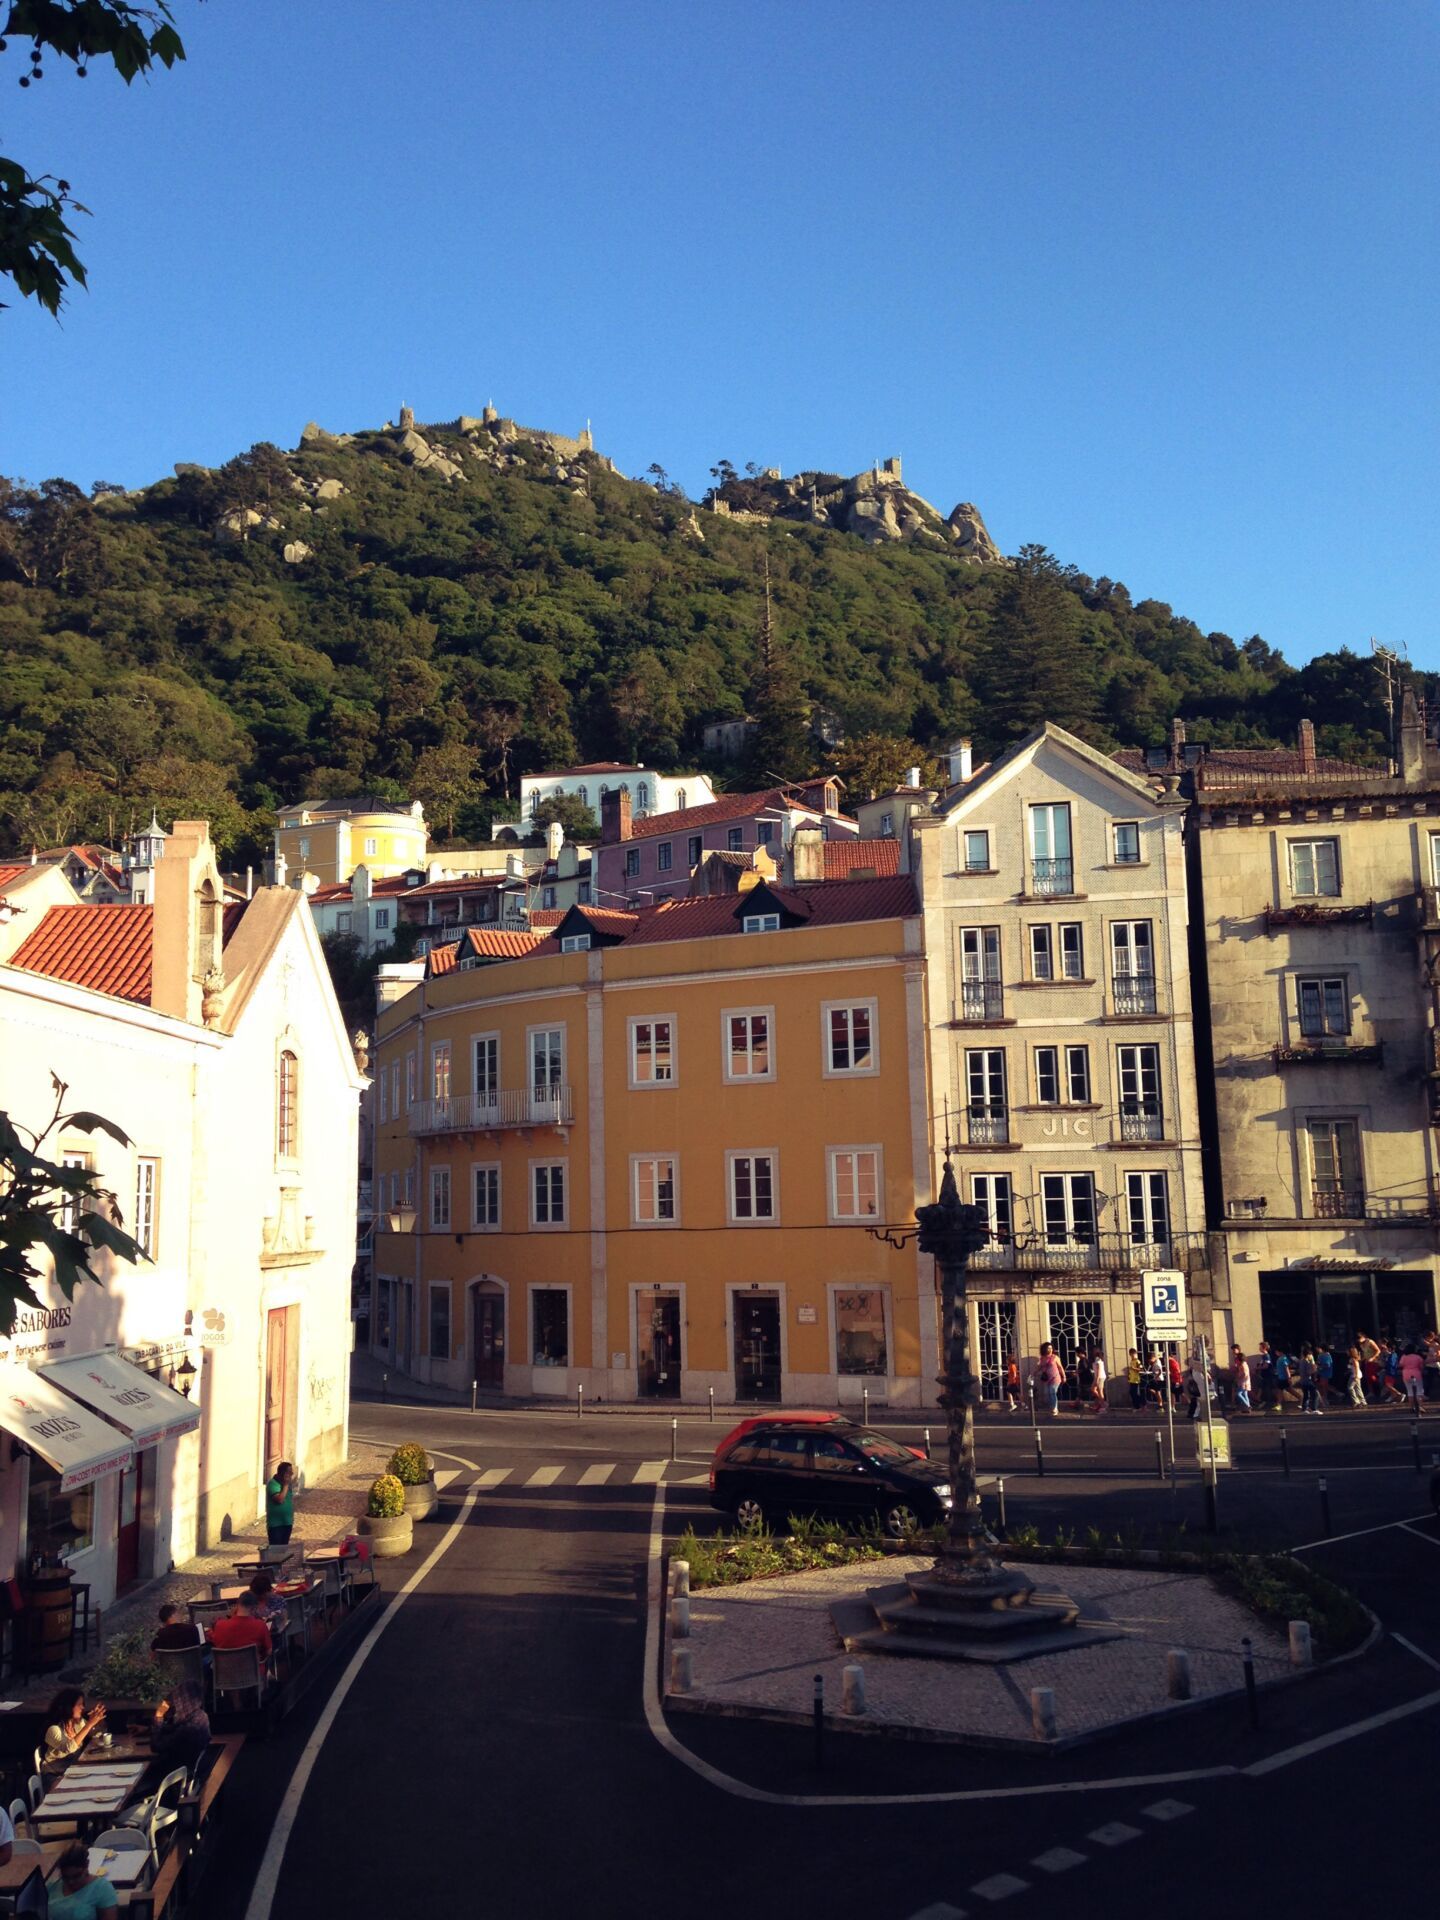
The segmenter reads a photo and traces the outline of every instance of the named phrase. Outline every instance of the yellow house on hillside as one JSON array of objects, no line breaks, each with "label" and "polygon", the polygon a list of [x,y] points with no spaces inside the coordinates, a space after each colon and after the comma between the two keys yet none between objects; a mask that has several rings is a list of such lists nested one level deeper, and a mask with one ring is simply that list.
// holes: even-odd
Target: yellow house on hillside
[{"label": "yellow house on hillside", "polygon": [[923,964],[917,903],[908,877],[783,887],[747,874],[739,891],[622,913],[578,906],[527,956],[433,975],[381,1013],[376,1058],[376,1289],[372,1347],[394,1366],[438,1385],[586,1398],[858,1402],[865,1387],[875,1399],[917,1405],[937,1368],[933,1265],[909,1243],[897,1251],[873,1230],[908,1225],[930,1190]]},{"label": "yellow house on hillside", "polygon": [[285,872],[293,882],[302,871],[313,874],[322,886],[347,883],[361,863],[373,882],[427,866],[428,831],[421,802],[398,806],[361,797],[327,802],[306,801],[281,809],[276,818],[273,851],[278,876]]}]

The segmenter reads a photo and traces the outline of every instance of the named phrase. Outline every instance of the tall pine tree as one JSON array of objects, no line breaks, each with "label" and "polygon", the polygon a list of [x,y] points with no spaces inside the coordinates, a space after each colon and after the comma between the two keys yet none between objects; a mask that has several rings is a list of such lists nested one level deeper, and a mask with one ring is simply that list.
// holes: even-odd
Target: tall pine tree
[{"label": "tall pine tree", "polygon": [[808,778],[814,769],[814,753],[809,726],[809,707],[789,648],[774,634],[769,565],[767,552],[764,575],[765,603],[757,653],[757,666],[750,690],[749,711],[755,725],[749,739],[746,761],[747,776],[753,788]]},{"label": "tall pine tree", "polygon": [[1042,545],[1022,547],[994,611],[990,631],[977,664],[982,698],[979,730],[986,749],[997,750],[1047,720],[1096,743],[1104,739],[1095,666],[1081,631],[1082,605],[1066,587],[1066,571]]}]

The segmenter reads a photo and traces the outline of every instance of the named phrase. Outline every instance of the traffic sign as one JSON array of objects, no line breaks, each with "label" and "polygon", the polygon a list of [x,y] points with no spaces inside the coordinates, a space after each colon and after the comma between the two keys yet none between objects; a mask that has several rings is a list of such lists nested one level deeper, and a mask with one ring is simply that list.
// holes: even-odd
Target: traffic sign
[{"label": "traffic sign", "polygon": [[1175,1341],[1184,1340],[1187,1332],[1187,1307],[1183,1272],[1176,1270],[1145,1270],[1142,1275],[1145,1332],[1148,1339]]}]

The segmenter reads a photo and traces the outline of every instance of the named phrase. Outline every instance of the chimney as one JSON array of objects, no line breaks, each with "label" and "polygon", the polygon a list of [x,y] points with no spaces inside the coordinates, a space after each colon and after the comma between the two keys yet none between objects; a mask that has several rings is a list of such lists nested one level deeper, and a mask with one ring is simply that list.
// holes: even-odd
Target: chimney
[{"label": "chimney", "polygon": [[565,841],[565,832],[562,822],[552,821],[546,829],[547,858],[552,862],[557,860],[561,849]]},{"label": "chimney", "polygon": [[219,982],[222,930],[223,888],[213,855],[207,821],[177,821],[153,872],[151,939],[151,1007],[159,1013],[200,1025],[206,985],[213,994]]},{"label": "chimney", "polygon": [[919,789],[921,782],[921,769],[916,765],[907,770],[905,778],[905,786],[914,789]]},{"label": "chimney", "polygon": [[799,885],[823,882],[824,875],[823,835],[819,827],[801,826],[796,828],[791,841],[790,853],[793,883]]},{"label": "chimney", "polygon": [[630,840],[632,836],[632,820],[631,803],[628,788],[622,786],[611,790],[601,796],[601,845],[611,845]]},{"label": "chimney", "polygon": [[1172,720],[1169,745],[1170,749],[1169,759],[1171,766],[1177,767],[1181,765],[1183,760],[1183,749],[1186,743],[1187,733],[1185,722],[1181,718],[1177,717]]},{"label": "chimney", "polygon": [[1423,781],[1425,772],[1424,738],[1425,732],[1424,720],[1412,686],[1406,686],[1402,696],[1399,733],[1399,756],[1401,777],[1406,785],[1418,785]]},{"label": "chimney", "polygon": [[1299,726],[1298,740],[1300,767],[1302,773],[1314,773],[1316,766],[1315,734],[1313,721],[1306,718],[1300,721]]},{"label": "chimney", "polygon": [[955,786],[966,783],[972,778],[972,741],[968,738],[962,738],[951,747],[948,755],[950,785]]}]

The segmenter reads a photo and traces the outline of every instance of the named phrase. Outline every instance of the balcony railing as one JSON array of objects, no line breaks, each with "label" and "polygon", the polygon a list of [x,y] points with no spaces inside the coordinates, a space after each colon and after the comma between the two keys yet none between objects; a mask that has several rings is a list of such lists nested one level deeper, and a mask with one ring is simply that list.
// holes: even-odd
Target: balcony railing
[{"label": "balcony railing", "polygon": [[1136,1240],[1130,1234],[1097,1233],[1090,1235],[997,1237],[971,1256],[970,1267],[980,1270],[1137,1273],[1144,1270],[1176,1268],[1187,1270],[1204,1264],[1203,1235],[1176,1235],[1154,1240]]},{"label": "balcony railing", "polygon": [[1319,927],[1373,922],[1374,902],[1350,904],[1329,903],[1331,896],[1322,898],[1298,900],[1285,905],[1273,904],[1267,906],[1265,916],[1267,932],[1276,927],[1304,926]]},{"label": "balcony railing", "polygon": [[1140,1015],[1153,1014],[1157,1011],[1156,983],[1153,975],[1141,974],[1116,974],[1112,982],[1112,1011],[1118,1015]]},{"label": "balcony railing", "polygon": [[1074,864],[1072,858],[1032,858],[1031,869],[1032,893],[1037,896],[1054,895],[1071,895],[1074,890]]},{"label": "balcony railing", "polygon": [[1383,1044],[1353,1043],[1343,1037],[1328,1037],[1286,1045],[1277,1045],[1273,1050],[1275,1065],[1308,1064],[1319,1062],[1378,1065],[1383,1063]]},{"label": "balcony railing", "polygon": [[1164,1136],[1163,1117],[1159,1101],[1143,1101],[1122,1107],[1120,1115],[1120,1137],[1124,1142],[1161,1140]]},{"label": "balcony railing", "polygon": [[962,1021],[998,1020],[1004,1017],[1004,990],[1002,982],[963,980],[961,984],[956,1017]]},{"label": "balcony railing", "polygon": [[1312,1218],[1329,1219],[1359,1219],[1365,1217],[1365,1199],[1363,1190],[1330,1185],[1318,1186],[1312,1188],[1310,1213]]},{"label": "balcony railing", "polygon": [[1440,931],[1440,887],[1431,885],[1423,888],[1421,899],[1421,917],[1423,927],[1429,931]]},{"label": "balcony railing", "polygon": [[572,1090],[568,1085],[539,1089],[502,1092],[488,1099],[470,1095],[413,1103],[409,1110],[409,1133],[416,1135],[566,1125],[573,1119]]},{"label": "balcony railing", "polygon": [[970,1108],[967,1117],[967,1137],[969,1145],[976,1146],[1007,1144],[1009,1139],[1008,1112],[1003,1108]]}]

